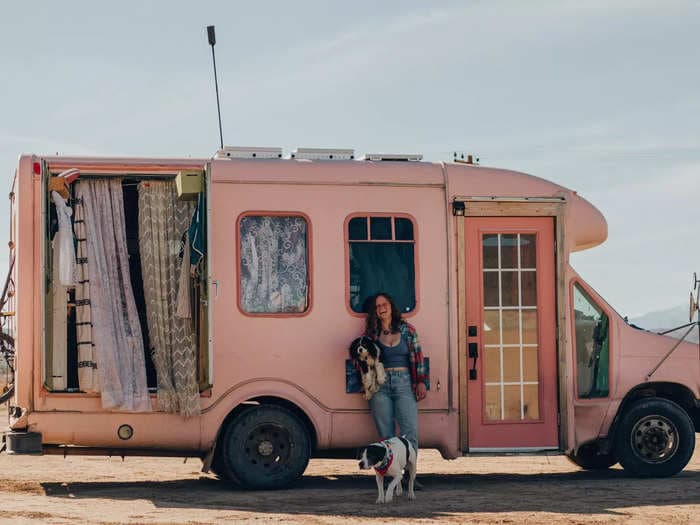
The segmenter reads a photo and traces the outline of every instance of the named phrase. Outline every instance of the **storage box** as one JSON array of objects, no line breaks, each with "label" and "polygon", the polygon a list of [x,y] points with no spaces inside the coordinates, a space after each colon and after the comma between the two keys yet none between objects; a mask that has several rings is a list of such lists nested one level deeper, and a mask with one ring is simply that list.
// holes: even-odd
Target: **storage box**
[{"label": "storage box", "polygon": [[175,178],[178,197],[181,200],[196,200],[199,194],[202,190],[202,171],[180,171]]}]

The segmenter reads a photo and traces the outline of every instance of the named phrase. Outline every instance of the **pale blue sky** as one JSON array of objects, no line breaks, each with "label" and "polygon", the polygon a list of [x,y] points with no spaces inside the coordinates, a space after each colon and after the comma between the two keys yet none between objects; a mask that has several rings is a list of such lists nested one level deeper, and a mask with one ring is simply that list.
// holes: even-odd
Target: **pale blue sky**
[{"label": "pale blue sky", "polygon": [[[428,160],[448,160],[453,149],[476,153],[486,165],[525,171],[570,187],[593,202],[608,217],[609,239],[603,246],[572,257],[573,266],[623,314],[636,315],[686,302],[693,270],[700,272],[700,238],[697,227],[700,162],[700,1],[466,1],[460,2],[372,1],[218,2],[150,1],[97,2],[64,0],[60,2],[6,2],[0,10],[0,182],[8,192],[17,157],[22,152],[81,155],[211,156],[219,144],[209,47],[204,27],[215,23],[225,143],[232,145],[282,146],[288,152],[297,147],[353,147],[357,151],[422,152]],[[9,214],[6,198],[0,199],[0,246],[6,246]],[[0,269],[4,277],[8,253],[0,248]]]}]

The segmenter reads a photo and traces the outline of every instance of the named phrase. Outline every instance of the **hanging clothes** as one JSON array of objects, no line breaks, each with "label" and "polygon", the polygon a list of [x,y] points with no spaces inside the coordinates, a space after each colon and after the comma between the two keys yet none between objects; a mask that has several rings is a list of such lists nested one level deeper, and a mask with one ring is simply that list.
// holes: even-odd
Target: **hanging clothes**
[{"label": "hanging clothes", "polygon": [[54,241],[58,254],[59,277],[60,283],[64,286],[75,286],[76,282],[76,261],[74,244],[73,229],[71,223],[72,210],[66,203],[65,199],[54,190],[51,194],[56,210],[58,222],[58,231],[54,237]]},{"label": "hanging clothes", "polygon": [[78,187],[78,194],[84,204],[86,240],[88,256],[90,299],[93,328],[92,334],[103,408],[128,411],[148,411],[152,408],[147,387],[143,340],[130,277],[126,238],[122,188],[119,179],[99,180],[81,180]]},{"label": "hanging clothes", "polygon": [[187,230],[193,210],[192,203],[178,200],[174,181],[147,181],[139,183],[139,242],[149,335],[152,346],[152,355],[157,374],[158,386],[158,409],[168,412],[179,412],[184,418],[200,414],[199,390],[197,379],[197,362],[196,345],[190,326],[190,321],[177,315],[178,307],[178,284],[181,280],[182,266],[177,250],[183,231]]},{"label": "hanging clothes", "polygon": [[77,282],[75,294],[76,322],[76,334],[78,358],[78,385],[81,391],[88,393],[99,393],[100,388],[92,336],[92,324],[89,279],[89,263],[86,237],[84,205],[82,199],[77,198],[74,205],[75,209],[74,226],[77,244]]}]

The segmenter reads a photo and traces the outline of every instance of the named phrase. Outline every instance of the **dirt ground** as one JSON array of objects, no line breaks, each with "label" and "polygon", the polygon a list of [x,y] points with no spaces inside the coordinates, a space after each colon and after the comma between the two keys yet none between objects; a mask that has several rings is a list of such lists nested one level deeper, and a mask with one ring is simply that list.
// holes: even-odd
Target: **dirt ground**
[{"label": "dirt ground", "polygon": [[700,523],[700,441],[692,461],[681,474],[669,479],[636,479],[625,476],[619,466],[602,473],[583,472],[560,456],[443,459],[434,450],[422,450],[419,459],[419,479],[425,486],[413,503],[403,497],[389,505],[375,505],[376,489],[373,474],[358,471],[357,462],[346,460],[312,460],[303,478],[290,489],[277,491],[245,491],[200,472],[200,460],[151,458],[61,457],[53,456],[33,457],[0,455],[0,523],[104,524],[111,523],[171,523],[194,524],[235,522],[316,523],[342,524],[375,522],[526,523]]}]

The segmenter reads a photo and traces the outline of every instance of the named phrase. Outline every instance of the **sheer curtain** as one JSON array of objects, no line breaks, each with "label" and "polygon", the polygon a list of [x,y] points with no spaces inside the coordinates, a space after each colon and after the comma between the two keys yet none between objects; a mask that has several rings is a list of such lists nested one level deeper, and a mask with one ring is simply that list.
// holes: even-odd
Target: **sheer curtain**
[{"label": "sheer curtain", "polygon": [[[189,320],[176,316],[177,308],[178,288],[181,270],[180,245],[183,233],[187,231],[194,209],[194,203],[178,200],[174,181],[144,181],[138,185],[139,203],[139,242],[149,335],[152,346],[151,350],[158,381],[158,409],[168,412],[178,412],[186,418],[200,413],[196,347]],[[184,285],[190,286],[186,279]]]},{"label": "sheer curtain", "polygon": [[90,311],[92,326],[92,342],[103,408],[130,411],[149,411],[151,407],[147,386],[142,334],[130,279],[121,181],[117,179],[93,180],[86,179],[79,182],[77,191],[83,207],[89,278]]},{"label": "sheer curtain", "polygon": [[308,303],[307,236],[307,226],[304,218],[296,216],[256,216],[251,215],[243,218],[240,222],[241,284],[241,306],[248,313],[300,313],[306,310]]}]

